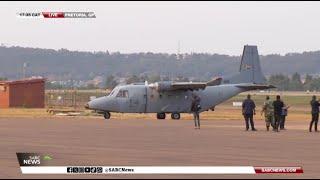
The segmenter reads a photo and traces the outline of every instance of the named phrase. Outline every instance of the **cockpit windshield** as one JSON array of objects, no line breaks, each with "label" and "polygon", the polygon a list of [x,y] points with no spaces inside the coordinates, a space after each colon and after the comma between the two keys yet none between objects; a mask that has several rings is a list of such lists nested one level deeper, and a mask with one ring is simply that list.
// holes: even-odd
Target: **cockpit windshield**
[{"label": "cockpit windshield", "polygon": [[121,89],[120,87],[116,87],[106,96],[114,96],[122,98],[127,98],[129,97],[129,93],[128,90]]},{"label": "cockpit windshield", "polygon": [[115,88],[109,93],[110,94],[106,96],[112,96],[114,93],[115,95],[115,93],[118,89],[119,88]]}]

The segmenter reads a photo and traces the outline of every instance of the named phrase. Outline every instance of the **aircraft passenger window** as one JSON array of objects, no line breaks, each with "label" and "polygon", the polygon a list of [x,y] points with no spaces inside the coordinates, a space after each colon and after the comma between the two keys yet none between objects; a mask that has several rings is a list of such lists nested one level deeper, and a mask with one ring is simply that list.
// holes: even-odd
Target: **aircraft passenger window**
[{"label": "aircraft passenger window", "polygon": [[128,91],[126,90],[120,90],[117,95],[116,97],[127,98],[129,97]]}]

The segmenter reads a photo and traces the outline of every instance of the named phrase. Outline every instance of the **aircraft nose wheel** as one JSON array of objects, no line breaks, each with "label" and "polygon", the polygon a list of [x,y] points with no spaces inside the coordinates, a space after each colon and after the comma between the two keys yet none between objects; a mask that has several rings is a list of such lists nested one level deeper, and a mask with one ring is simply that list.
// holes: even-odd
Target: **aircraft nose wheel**
[{"label": "aircraft nose wheel", "polygon": [[165,119],[166,115],[165,113],[157,113],[157,119]]},{"label": "aircraft nose wheel", "polygon": [[110,119],[111,115],[109,112],[105,112],[104,115],[105,120],[106,119]]},{"label": "aircraft nose wheel", "polygon": [[176,120],[180,119],[180,113],[172,113],[171,116],[171,118]]}]

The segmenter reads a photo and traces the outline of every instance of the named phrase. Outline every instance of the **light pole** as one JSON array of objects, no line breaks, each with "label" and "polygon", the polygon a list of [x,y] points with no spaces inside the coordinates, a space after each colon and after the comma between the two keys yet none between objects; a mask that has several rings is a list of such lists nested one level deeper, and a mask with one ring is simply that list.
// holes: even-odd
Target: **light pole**
[{"label": "light pole", "polygon": [[26,62],[24,62],[23,65],[23,79],[27,78],[26,77],[26,68],[28,67],[28,63]]}]

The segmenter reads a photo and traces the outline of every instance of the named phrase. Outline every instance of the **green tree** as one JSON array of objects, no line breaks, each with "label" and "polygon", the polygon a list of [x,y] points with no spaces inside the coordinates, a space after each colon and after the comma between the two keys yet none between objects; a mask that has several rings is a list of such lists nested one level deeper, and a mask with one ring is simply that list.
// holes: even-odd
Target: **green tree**
[{"label": "green tree", "polygon": [[303,89],[306,90],[310,90],[311,88],[311,84],[313,80],[313,77],[311,75],[307,74],[306,73],[306,77],[305,80],[303,84]]},{"label": "green tree", "polygon": [[109,75],[106,79],[105,86],[107,89],[113,89],[117,84],[117,83],[114,76],[113,75]]},{"label": "green tree", "polygon": [[320,89],[320,78],[313,78],[313,79],[310,83],[310,89],[308,90],[315,91],[319,91]]},{"label": "green tree", "polygon": [[164,76],[162,79],[162,81],[170,81],[170,77],[168,76]]},{"label": "green tree", "polygon": [[159,74],[153,74],[149,76],[149,81],[148,82],[152,83],[156,82],[161,81],[161,78]]},{"label": "green tree", "polygon": [[271,75],[269,79],[269,83],[277,87],[278,90],[289,90],[289,87],[290,81],[289,77],[282,74],[277,74],[275,75]]},{"label": "green tree", "polygon": [[176,77],[175,81],[180,82],[187,82],[190,80],[186,77],[184,77],[179,75],[179,76]]},{"label": "green tree", "polygon": [[0,81],[6,81],[8,79],[5,77],[0,77]]},{"label": "green tree", "polygon": [[89,84],[84,88],[87,89],[98,89],[98,87],[91,83]]},{"label": "green tree", "polygon": [[131,75],[133,76],[129,76],[126,80],[126,83],[129,84],[133,83],[140,82],[140,78],[136,75]]},{"label": "green tree", "polygon": [[298,91],[303,90],[303,85],[302,83],[300,74],[296,72],[296,73],[293,74],[291,80],[289,90],[296,90]]},{"label": "green tree", "polygon": [[149,83],[149,77],[145,74],[139,76],[139,81],[142,82],[148,81]]},{"label": "green tree", "polygon": [[65,86],[59,84],[55,84],[49,81],[46,81],[45,84],[45,89],[62,89],[67,87],[63,87]]}]

